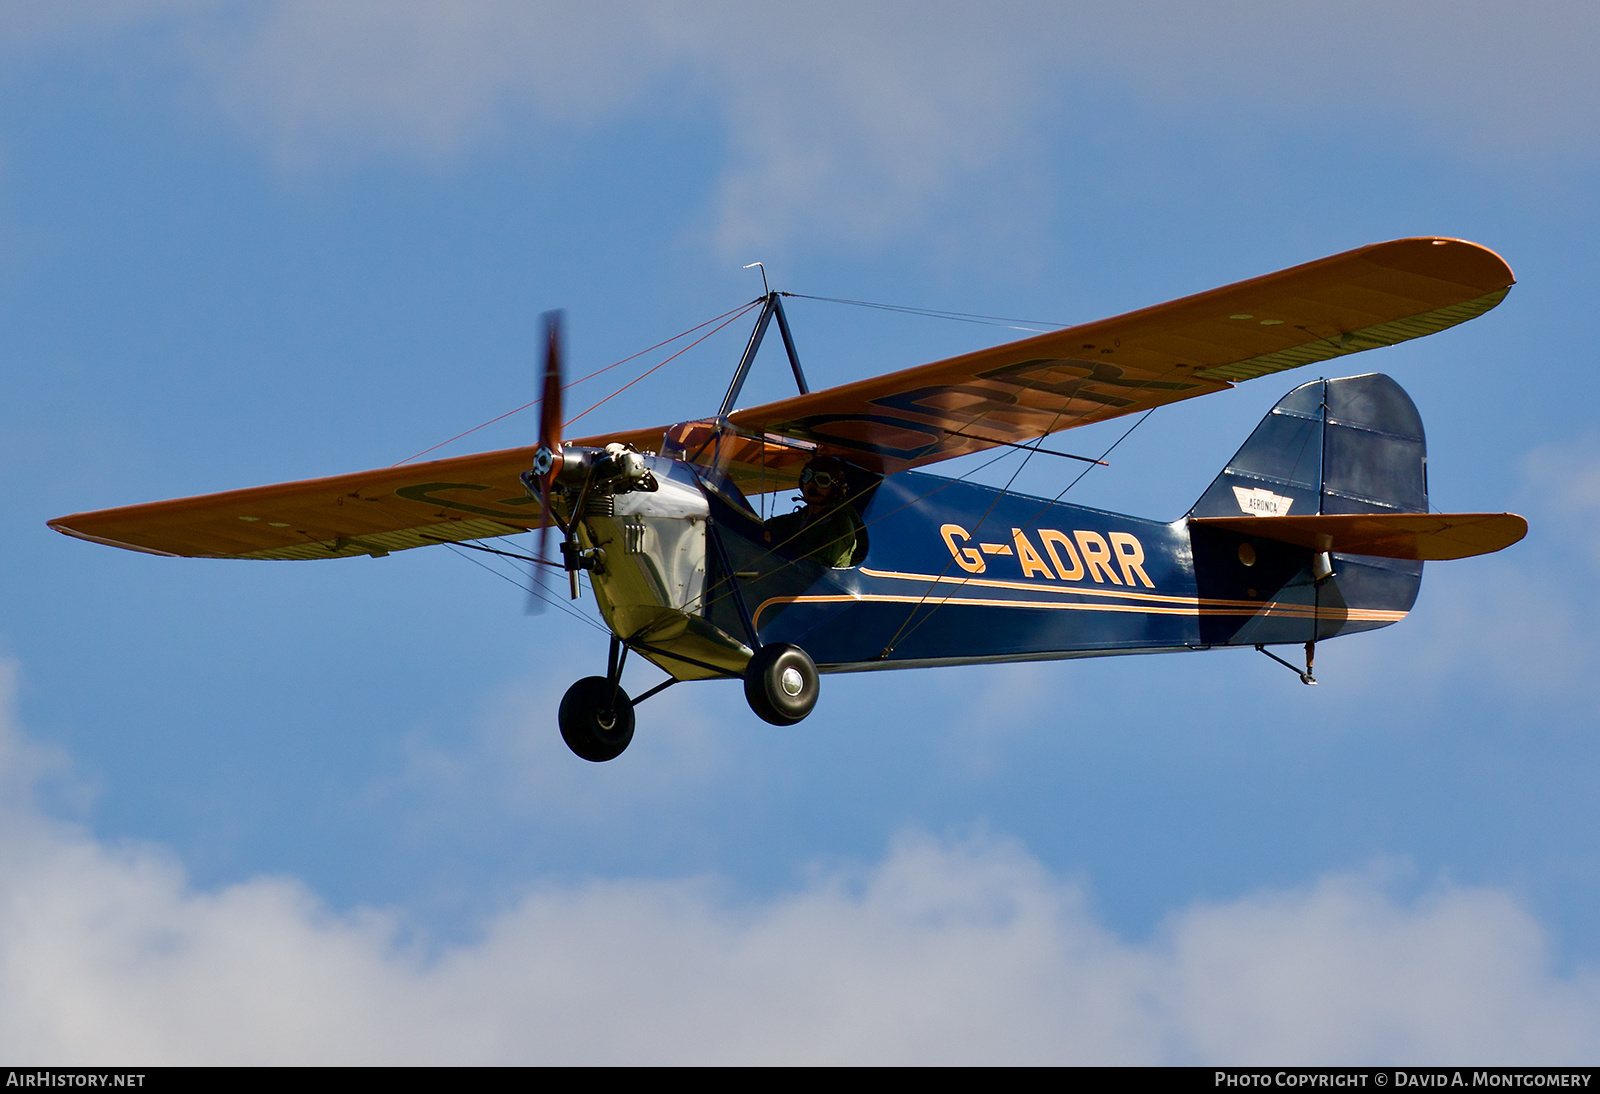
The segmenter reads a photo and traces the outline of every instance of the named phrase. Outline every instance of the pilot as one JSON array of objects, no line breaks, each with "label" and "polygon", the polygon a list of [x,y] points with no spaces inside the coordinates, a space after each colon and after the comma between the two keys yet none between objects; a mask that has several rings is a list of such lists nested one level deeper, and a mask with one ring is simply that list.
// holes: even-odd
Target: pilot
[{"label": "pilot", "polygon": [[848,567],[852,564],[862,530],[860,519],[852,506],[847,503],[848,489],[843,462],[834,457],[820,456],[809,460],[799,478],[803,507],[788,514],[776,516],[766,523],[766,538],[778,551],[812,559],[832,568]]}]

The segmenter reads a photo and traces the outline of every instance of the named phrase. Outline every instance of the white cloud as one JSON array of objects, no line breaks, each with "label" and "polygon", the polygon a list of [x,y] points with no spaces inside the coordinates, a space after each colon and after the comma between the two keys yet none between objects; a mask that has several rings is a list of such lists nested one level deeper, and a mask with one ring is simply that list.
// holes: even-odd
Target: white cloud
[{"label": "white cloud", "polygon": [[434,159],[460,151],[522,113],[558,123],[586,123],[637,107],[643,93],[675,60],[654,41],[647,5],[626,2],[585,6],[493,0],[445,5],[416,0],[359,0],[333,5],[297,0],[286,1],[197,21],[188,34],[188,48],[213,88],[222,109],[239,124],[264,136],[282,159],[293,162],[397,150]]},{"label": "white cloud", "polygon": [[224,113],[267,140],[282,162],[296,165],[392,150],[438,160],[496,132],[584,125],[657,109],[661,91],[707,98],[726,123],[731,154],[722,178],[716,242],[729,251],[819,228],[836,238],[877,237],[915,223],[955,177],[988,164],[1022,134],[1028,104],[1038,96],[1036,42],[958,8],[944,12],[904,5],[811,4],[803,8],[702,3],[678,5],[620,2],[583,6],[487,0],[443,6],[422,2],[325,4],[284,0],[252,18],[200,21],[187,42]]},{"label": "white cloud", "polygon": [[1546,973],[1544,942],[1537,924],[1506,893],[1444,887],[1408,907],[1389,898],[1370,878],[1336,876],[1302,892],[1268,894],[1183,913],[1173,921],[1169,966],[1159,988],[1172,1021],[1199,1060],[1284,1061],[1315,1063],[1481,1060],[1523,1063],[1573,1061],[1592,1054],[1600,986],[1591,976],[1562,982]]},{"label": "white cloud", "polygon": [[[430,953],[404,943],[401,917],[370,911],[334,915],[293,879],[260,878],[212,891],[195,890],[171,855],[151,846],[111,846],[41,816],[11,794],[0,817],[0,1056],[44,1063],[869,1062],[1556,1062],[1592,1058],[1600,1043],[1600,986],[1590,975],[1555,976],[1538,923],[1504,892],[1441,885],[1417,901],[1396,900],[1376,876],[1332,876],[1309,887],[1181,910],[1148,942],[1123,941],[1097,923],[1079,887],[1058,880],[1011,841],[984,837],[953,843],[908,834],[876,866],[818,871],[798,890],[763,899],[740,895],[709,879],[537,886],[485,925],[479,938]],[[10,756],[21,736],[8,713],[0,721]]]},{"label": "white cloud", "polygon": [[[396,152],[437,162],[489,138],[549,139],[551,132],[703,102],[726,126],[729,153],[717,196],[715,240],[728,253],[811,235],[870,242],[919,226],[960,186],[980,181],[994,205],[1031,201],[1031,174],[1077,113],[1129,97],[1170,118],[1207,118],[1243,138],[1284,126],[1352,143],[1351,156],[1364,154],[1364,131],[1386,141],[1406,138],[1393,122],[1406,118],[1420,140],[1486,163],[1517,167],[1527,158],[1591,163],[1600,137],[1600,69],[1589,62],[1600,39],[1600,9],[1578,0],[1518,5],[1434,0],[1396,5],[1367,0],[1289,5],[1257,0],[1210,6],[1160,0],[1120,3],[905,4],[603,3],[576,6],[520,0],[364,0],[336,4],[288,0],[248,7],[153,1],[137,8],[21,6],[0,44],[43,49],[161,27],[199,77],[203,96],[287,163],[302,166]],[[116,50],[119,65],[154,48],[148,34],[136,50]]]}]

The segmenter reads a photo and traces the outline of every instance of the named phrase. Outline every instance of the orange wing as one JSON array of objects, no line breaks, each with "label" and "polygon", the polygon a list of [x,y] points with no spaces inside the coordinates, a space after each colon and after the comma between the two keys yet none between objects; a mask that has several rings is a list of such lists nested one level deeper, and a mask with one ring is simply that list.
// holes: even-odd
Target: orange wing
[{"label": "orange wing", "polygon": [[[720,434],[711,423],[688,423],[673,430],[677,441],[724,466],[744,490],[790,486],[813,445],[886,473],[1131,413],[1231,386],[1233,382],[1428,334],[1472,318],[1498,304],[1515,280],[1506,264],[1491,251],[1463,241],[1423,238],[1379,244],[1129,314],[734,413],[730,420],[738,432],[707,446],[697,433]],[[195,557],[303,559],[386,553],[425,545],[513,534],[538,525],[539,511],[516,477],[531,465],[533,448],[518,448],[425,463],[68,516],[48,523],[65,534],[135,550]],[[662,428],[577,440],[585,446],[618,441],[649,451],[661,446]]]},{"label": "orange wing", "polygon": [[[316,559],[366,554],[376,556],[403,549],[519,533],[540,524],[539,503],[528,496],[517,476],[531,466],[534,448],[524,447],[337,476],[71,515],[48,522],[53,529],[80,538],[148,553],[194,557],[265,559]],[[598,447],[615,440],[649,450],[660,445],[660,429],[582,439],[573,443]]]},{"label": "orange wing", "polygon": [[1515,278],[1501,257],[1475,244],[1458,240],[1419,238],[1377,244],[1150,308],[735,413],[730,421],[748,433],[770,432],[811,443],[888,473],[1123,415],[1226,388],[1239,381],[1430,334],[1476,317],[1501,302]]}]

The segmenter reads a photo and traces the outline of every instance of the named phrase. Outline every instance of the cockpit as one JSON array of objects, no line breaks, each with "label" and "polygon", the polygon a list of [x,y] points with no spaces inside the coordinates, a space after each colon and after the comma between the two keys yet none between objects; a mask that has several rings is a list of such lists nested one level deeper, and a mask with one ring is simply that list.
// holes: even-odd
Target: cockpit
[{"label": "cockpit", "polygon": [[[837,459],[819,455],[816,445],[772,434],[755,435],[738,429],[725,420],[709,419],[678,424],[667,431],[660,455],[688,463],[705,489],[729,507],[718,525],[765,544],[765,551],[782,556],[827,555],[829,568],[849,568],[859,565],[868,552],[868,534],[862,511],[882,477]],[[797,531],[800,524],[812,525],[812,516],[836,507],[841,513],[834,521],[850,542],[842,551],[828,552]],[[812,477],[809,469],[820,460],[828,464],[828,472],[815,475],[827,487],[819,494],[807,480]],[[775,536],[773,530],[787,528],[793,532]],[[803,508],[794,508],[790,502],[803,502]],[[796,514],[805,514],[799,522],[791,520]]]}]

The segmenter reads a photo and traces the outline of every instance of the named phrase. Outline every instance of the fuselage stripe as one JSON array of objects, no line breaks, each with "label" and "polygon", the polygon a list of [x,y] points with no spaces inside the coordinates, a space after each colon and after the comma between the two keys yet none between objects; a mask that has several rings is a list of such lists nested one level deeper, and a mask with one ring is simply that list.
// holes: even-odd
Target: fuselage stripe
[{"label": "fuselage stripe", "polygon": [[910,581],[964,585],[1020,591],[1072,595],[1093,596],[1173,605],[1250,608],[1252,613],[1262,605],[1260,601],[1252,600],[1189,597],[1102,588],[1069,587],[1039,582],[1017,582],[983,578],[897,572],[875,570],[862,566],[860,572],[871,577]]},{"label": "fuselage stripe", "polygon": [[865,603],[930,604],[937,606],[965,606],[1103,612],[1131,614],[1221,617],[1260,617],[1317,620],[1329,619],[1391,623],[1403,619],[1407,612],[1357,609],[1321,609],[1309,606],[1248,602],[1225,602],[1239,607],[1199,607],[1192,601],[1185,607],[1134,606],[1115,604],[1060,603],[1044,601],[946,597],[935,598],[862,593],[853,595],[806,595],[770,598],[759,605],[753,614],[752,620],[757,626],[762,612],[772,605],[787,604],[861,602]]}]

